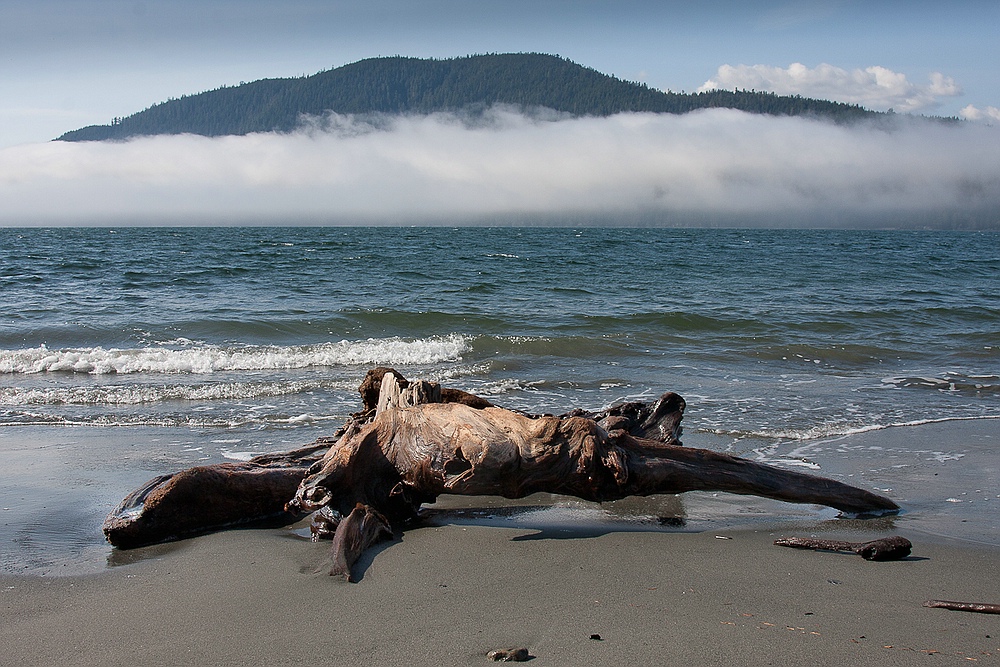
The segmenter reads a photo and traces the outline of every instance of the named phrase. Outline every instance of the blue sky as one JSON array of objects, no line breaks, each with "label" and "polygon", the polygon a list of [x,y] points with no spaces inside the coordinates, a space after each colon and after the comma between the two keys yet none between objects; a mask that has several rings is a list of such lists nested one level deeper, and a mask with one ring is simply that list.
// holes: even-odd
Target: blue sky
[{"label": "blue sky", "polygon": [[[558,54],[598,70],[665,89],[694,91],[716,77],[719,66],[784,68],[799,62],[809,70],[825,64],[849,74],[877,66],[903,77],[911,87],[926,88],[937,73],[955,82],[950,94],[923,96],[927,103],[916,112],[956,115],[969,105],[981,110],[1000,107],[999,3],[994,0],[939,2],[775,1],[767,2],[592,0],[561,1],[487,0],[369,0],[365,2],[224,0],[33,0],[0,4],[0,146],[51,139],[64,131],[126,115],[165,99],[260,78],[309,74],[367,57],[396,54],[423,57],[447,57],[486,52],[533,51]],[[796,83],[804,94],[829,90],[811,87],[808,70]]]},{"label": "blue sky", "polygon": [[[997,31],[1000,13],[998,0],[912,1],[767,1],[760,2],[612,0],[368,0],[364,2],[276,0],[3,0],[0,11],[0,225],[73,224],[402,224],[597,219],[622,223],[829,226],[887,225],[1000,227],[1000,85]],[[467,127],[450,118],[402,118],[377,133],[344,116],[321,120],[305,132],[210,139],[187,136],[143,138],[121,143],[52,143],[62,132],[124,116],[170,98],[262,78],[306,75],[380,54],[443,58],[490,52],[552,52],[594,69],[662,89],[690,92],[710,87],[756,89],[857,103],[872,109],[966,118],[960,126],[906,121],[894,132],[716,110],[679,117],[640,115],[544,122],[499,108],[488,126]]]}]

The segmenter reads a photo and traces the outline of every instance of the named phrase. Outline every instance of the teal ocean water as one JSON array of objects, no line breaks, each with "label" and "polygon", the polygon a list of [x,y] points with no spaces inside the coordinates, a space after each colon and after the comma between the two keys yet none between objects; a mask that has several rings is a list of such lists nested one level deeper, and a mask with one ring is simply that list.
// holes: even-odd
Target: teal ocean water
[{"label": "teal ocean water", "polygon": [[1000,236],[994,233],[585,229],[222,228],[218,229],[106,229],[0,230],[0,425],[37,424],[169,425],[227,428],[327,430],[357,406],[355,387],[368,366],[385,365],[477,392],[507,406],[555,412],[678,391],[690,401],[687,429],[797,439],[917,421],[1000,415]]},{"label": "teal ocean water", "polygon": [[[7,442],[28,430],[89,427],[119,436],[146,428],[188,433],[143,443],[144,456],[169,469],[291,447],[332,432],[358,405],[356,387],[368,367],[381,365],[480,394],[502,406],[554,413],[677,392],[686,398],[685,444],[721,448],[777,463],[814,466],[801,445],[885,429],[894,425],[1000,418],[1000,234],[991,232],[553,228],[253,228],[0,229],[0,433]],[[927,456],[960,456],[947,442]]]}]

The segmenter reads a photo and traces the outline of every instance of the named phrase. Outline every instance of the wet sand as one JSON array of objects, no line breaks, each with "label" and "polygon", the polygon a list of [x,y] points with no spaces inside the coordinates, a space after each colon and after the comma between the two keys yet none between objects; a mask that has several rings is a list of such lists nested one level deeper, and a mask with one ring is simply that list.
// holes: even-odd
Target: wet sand
[{"label": "wet sand", "polygon": [[[879,432],[811,445],[807,456],[824,464],[820,472],[890,493],[906,510],[899,518],[870,521],[844,520],[818,508],[723,494],[688,494],[600,507],[550,508],[499,500],[482,512],[461,511],[462,501],[446,500],[433,521],[369,552],[356,567],[361,580],[351,585],[327,576],[329,545],[308,542],[302,529],[237,530],[129,552],[115,551],[93,539],[106,508],[163,464],[143,457],[138,445],[131,464],[99,430],[60,431],[49,446],[38,447],[54,434],[35,430],[7,440],[4,528],[12,565],[0,579],[0,665],[487,664],[488,650],[525,646],[537,665],[708,665],[827,664],[884,665],[1000,663],[1000,616],[923,608],[926,599],[1000,603],[994,421],[948,423]],[[861,541],[898,533],[914,542],[913,556],[901,562],[872,563],[854,555],[786,549],[771,544],[778,537],[811,535]],[[628,523],[626,517],[651,513],[683,515],[685,524],[667,528]],[[17,574],[26,554],[46,562],[28,575]],[[53,534],[80,522],[68,549]],[[829,447],[852,448],[850,457],[823,458]],[[31,538],[65,554],[54,561]],[[74,560],[92,573],[54,576],[77,571]],[[520,510],[505,514],[502,507],[521,504]]]},{"label": "wet sand", "polygon": [[913,534],[914,554],[902,562],[870,562],[853,555],[793,550],[771,545],[784,531],[760,529],[714,533],[610,532],[599,536],[447,524],[413,530],[360,561],[360,581],[352,584],[325,575],[327,546],[293,538],[281,530],[232,531],[149,549],[146,560],[100,574],[74,577],[0,577],[0,643],[5,647],[2,662],[9,665],[486,664],[488,650],[526,646],[537,665],[652,665],[815,664],[902,665],[1000,661],[999,617],[921,607],[928,598],[999,602],[998,549],[925,541]]}]

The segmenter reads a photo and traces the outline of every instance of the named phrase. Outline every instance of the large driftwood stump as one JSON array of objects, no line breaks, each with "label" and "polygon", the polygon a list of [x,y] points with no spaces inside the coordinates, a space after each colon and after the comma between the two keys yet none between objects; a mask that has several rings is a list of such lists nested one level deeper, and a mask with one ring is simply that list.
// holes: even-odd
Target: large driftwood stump
[{"label": "large driftwood stump", "polygon": [[[466,402],[439,403],[434,385],[424,382],[400,383],[397,374],[383,374],[376,413],[371,422],[346,433],[311,470],[288,507],[292,511],[326,510],[324,522],[332,515],[348,516],[359,504],[374,507],[391,522],[412,519],[422,503],[433,502],[440,494],[491,495],[519,498],[538,492],[565,494],[597,502],[639,496],[701,490],[757,495],[786,501],[818,503],[856,514],[898,511],[898,506],[887,498],[836,481],[785,470],[710,451],[682,447],[678,439],[685,401],[675,394],[666,392],[654,405],[628,404],[599,413],[574,412],[567,415],[534,417],[499,408],[472,406]],[[335,528],[335,542],[347,540],[340,533],[358,530],[358,523],[342,522]],[[369,530],[383,532],[387,527],[369,523]],[[356,541],[366,541],[371,536],[358,536]]]},{"label": "large driftwood stump", "polygon": [[[636,495],[673,494],[696,490],[756,495],[791,502],[823,504],[854,514],[895,512],[900,508],[888,498],[832,480],[775,468],[717,452],[682,447],[679,438],[685,402],[679,395],[667,392],[652,404],[631,402],[593,413],[577,410],[562,416],[534,416],[499,408],[479,397],[424,381],[409,382],[393,369],[370,370],[360,388],[364,409],[351,417],[334,439],[318,442],[308,455],[283,464],[289,478],[299,475],[296,489],[260,482],[273,463],[252,461],[243,470],[228,463],[179,474],[196,475],[204,495],[269,496],[261,511],[249,496],[242,501],[258,515],[274,509],[272,487],[286,494],[285,517],[296,517],[315,511],[314,534],[334,536],[334,572],[349,577],[351,566],[365,548],[391,535],[392,528],[415,518],[420,505],[433,502],[440,494],[491,495],[519,498],[538,492],[563,494],[600,502]],[[104,525],[110,542],[125,547],[189,534],[231,523],[240,510],[226,512],[222,518],[205,516],[200,528],[188,525],[199,517],[180,519],[180,515],[194,511],[185,491],[173,491],[155,480],[150,483],[157,494],[155,530],[143,527],[138,519],[152,512],[150,485],[130,495]],[[166,512],[171,494],[186,510]],[[241,491],[232,487],[232,476],[248,481]],[[169,528],[171,519],[184,526]],[[221,478],[207,474],[221,471]]]}]

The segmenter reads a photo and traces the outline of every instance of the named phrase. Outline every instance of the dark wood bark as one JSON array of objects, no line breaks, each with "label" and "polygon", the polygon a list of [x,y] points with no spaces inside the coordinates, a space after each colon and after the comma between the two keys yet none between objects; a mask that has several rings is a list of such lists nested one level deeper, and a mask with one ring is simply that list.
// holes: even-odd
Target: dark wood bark
[{"label": "dark wood bark", "polygon": [[293,495],[310,468],[332,444],[331,440],[321,439],[309,446],[286,453],[261,455],[249,461],[194,467],[175,474],[158,476],[130,494],[108,515],[103,524],[104,534],[113,545],[126,549],[200,534],[229,527],[264,523],[287,524],[303,516],[286,510],[287,500]]},{"label": "dark wood bark", "polygon": [[905,558],[911,554],[912,545],[909,540],[900,536],[893,536],[860,543],[821,539],[792,537],[775,540],[774,545],[803,549],[856,553],[867,560],[879,561],[898,560]]},{"label": "dark wood bark", "polygon": [[333,563],[330,574],[334,576],[342,576],[348,581],[352,581],[351,567],[366,549],[382,541],[392,539],[393,535],[392,530],[387,519],[371,507],[359,503],[351,513],[339,523],[334,534],[332,547]]}]

